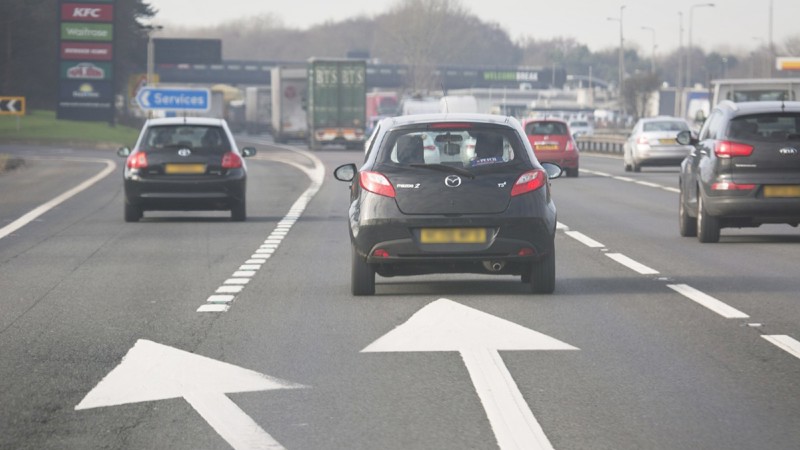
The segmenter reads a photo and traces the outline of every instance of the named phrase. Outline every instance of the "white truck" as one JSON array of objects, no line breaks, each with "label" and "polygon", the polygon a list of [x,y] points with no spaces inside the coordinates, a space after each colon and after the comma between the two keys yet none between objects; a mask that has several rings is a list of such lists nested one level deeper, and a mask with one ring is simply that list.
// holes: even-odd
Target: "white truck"
[{"label": "white truck", "polygon": [[800,78],[762,78],[758,79],[719,79],[711,81],[712,95],[712,106],[724,100],[730,100],[734,102],[781,100],[792,101],[800,101]]},{"label": "white truck", "polygon": [[299,67],[286,67],[279,66],[271,68],[272,105],[272,132],[275,143],[285,143],[291,140],[308,140],[308,130],[305,106],[307,96],[308,80],[307,68],[305,66]]},{"label": "white truck", "polygon": [[270,130],[272,126],[272,107],[271,88],[264,86],[251,86],[245,88],[244,109],[244,123],[246,131],[251,134],[266,132]]}]

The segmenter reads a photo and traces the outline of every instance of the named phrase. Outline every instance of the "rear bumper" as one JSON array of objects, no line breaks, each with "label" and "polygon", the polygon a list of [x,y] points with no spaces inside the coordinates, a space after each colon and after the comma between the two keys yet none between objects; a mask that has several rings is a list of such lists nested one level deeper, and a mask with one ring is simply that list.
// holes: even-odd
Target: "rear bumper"
[{"label": "rear bumper", "polygon": [[636,146],[632,156],[637,165],[644,165],[661,166],[674,165],[679,166],[685,157],[691,152],[691,148],[685,147],[663,147],[655,148],[648,146]]},{"label": "rear bumper", "polygon": [[709,214],[733,223],[733,226],[740,226],[757,225],[769,223],[788,223],[792,224],[800,222],[800,198],[764,198],[760,194],[760,189],[745,196],[717,195],[704,196],[704,205]]},{"label": "rear bumper", "polygon": [[560,167],[565,168],[574,169],[579,168],[579,152],[560,153],[555,155],[550,155],[543,152],[536,153],[537,160],[541,163],[546,162],[558,164]]},{"label": "rear bumper", "polygon": [[137,206],[144,210],[227,210],[246,199],[246,176],[243,171],[234,171],[223,178],[215,179],[171,179],[125,178],[124,185],[126,202],[131,205]]}]

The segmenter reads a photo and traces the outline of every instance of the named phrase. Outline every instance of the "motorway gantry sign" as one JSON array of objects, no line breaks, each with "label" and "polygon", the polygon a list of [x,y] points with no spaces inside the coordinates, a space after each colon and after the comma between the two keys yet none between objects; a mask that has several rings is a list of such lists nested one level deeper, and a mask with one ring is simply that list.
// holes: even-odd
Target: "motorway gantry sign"
[{"label": "motorway gantry sign", "polygon": [[142,109],[149,110],[155,109],[177,111],[185,110],[196,111],[208,111],[210,108],[210,91],[207,89],[185,88],[163,88],[145,87],[140,89],[136,97],[137,102]]},{"label": "motorway gantry sign", "polygon": [[25,115],[25,97],[10,97],[0,96],[0,115],[18,115],[20,116]]}]

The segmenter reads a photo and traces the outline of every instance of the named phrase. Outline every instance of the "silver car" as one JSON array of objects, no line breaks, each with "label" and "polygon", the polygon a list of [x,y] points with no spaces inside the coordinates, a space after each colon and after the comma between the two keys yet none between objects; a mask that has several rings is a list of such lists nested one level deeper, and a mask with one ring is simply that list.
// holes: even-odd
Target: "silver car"
[{"label": "silver car", "polygon": [[682,145],[677,142],[677,136],[680,131],[690,130],[690,124],[684,119],[674,117],[661,116],[649,118],[643,118],[638,121],[624,144],[624,171],[640,172],[642,166],[679,166],[681,162],[691,151],[692,147],[688,145]]}]

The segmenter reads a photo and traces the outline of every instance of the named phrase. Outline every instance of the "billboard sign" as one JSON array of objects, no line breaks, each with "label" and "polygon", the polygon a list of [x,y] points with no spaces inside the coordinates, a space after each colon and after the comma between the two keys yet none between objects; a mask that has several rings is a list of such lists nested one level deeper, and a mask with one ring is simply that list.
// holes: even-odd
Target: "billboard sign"
[{"label": "billboard sign", "polygon": [[94,4],[84,3],[63,3],[61,6],[61,16],[63,21],[88,22],[113,22],[113,5]]},{"label": "billboard sign", "polygon": [[110,79],[112,74],[112,65],[108,63],[78,62],[61,62],[61,75],[62,79],[100,80]]},{"label": "billboard sign", "polygon": [[156,88],[147,87],[140,89],[136,97],[137,102],[142,109],[149,110],[155,109],[176,111],[180,110],[203,111],[208,111],[210,108],[210,91],[207,89]]},{"label": "billboard sign", "polygon": [[113,44],[96,43],[62,42],[60,48],[61,60],[81,60],[104,61],[110,61],[113,57]]}]

